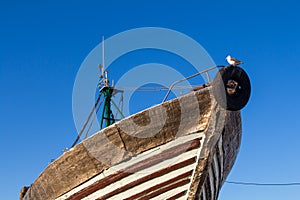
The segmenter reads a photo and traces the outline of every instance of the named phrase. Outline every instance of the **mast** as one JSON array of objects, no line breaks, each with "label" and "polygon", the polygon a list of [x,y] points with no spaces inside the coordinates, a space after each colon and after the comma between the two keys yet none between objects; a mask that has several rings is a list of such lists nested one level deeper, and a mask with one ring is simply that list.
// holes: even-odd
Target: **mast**
[{"label": "mast", "polygon": [[111,109],[112,94],[114,90],[113,87],[108,86],[104,86],[100,91],[104,96],[104,106],[103,108],[101,117],[100,122],[100,128],[102,129],[111,125],[115,122],[114,116]]},{"label": "mast", "polygon": [[[123,119],[125,117],[112,99],[113,95],[117,93],[123,93],[123,91],[114,88],[113,83],[111,86],[108,77],[108,73],[105,69],[105,65],[104,42],[104,36],[102,39],[102,64],[98,65],[100,72],[99,80],[98,84],[99,94],[97,99],[88,117],[79,133],[75,140],[71,146],[71,148],[75,146],[78,142],[79,141],[81,136],[84,134],[83,140],[84,139],[86,139],[98,112],[101,107],[102,103],[104,103],[100,121],[100,130],[109,126],[113,124],[116,120],[112,111],[111,107],[114,106],[117,112],[116,116],[119,112]],[[95,116],[94,112],[96,112]]]}]

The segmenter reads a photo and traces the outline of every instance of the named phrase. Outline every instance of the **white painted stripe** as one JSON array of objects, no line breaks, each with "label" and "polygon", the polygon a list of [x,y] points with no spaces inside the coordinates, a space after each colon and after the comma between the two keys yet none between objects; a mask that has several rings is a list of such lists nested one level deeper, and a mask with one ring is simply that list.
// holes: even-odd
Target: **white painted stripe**
[{"label": "white painted stripe", "polygon": [[217,157],[216,153],[213,158],[214,170],[215,168],[214,172],[215,174],[215,178],[216,182],[215,180],[216,184],[215,187],[217,191],[219,191],[219,187],[220,185],[219,180],[220,182],[219,177],[219,173],[220,175],[219,169]]},{"label": "white painted stripe", "polygon": [[214,199],[215,190],[214,179],[213,175],[212,166],[210,166],[209,171],[208,177],[210,182],[211,199]]},{"label": "white painted stripe", "polygon": [[204,136],[203,132],[200,133],[196,133],[185,136],[180,137],[175,140],[171,141],[170,142],[160,146],[147,151],[137,155],[137,156],[132,157],[129,161],[121,163],[115,166],[110,167],[116,171],[121,170],[127,167],[135,164],[141,161],[151,157],[155,155],[157,155],[166,150],[184,143]]},{"label": "white painted stripe", "polygon": [[[129,183],[144,177],[168,166],[172,166],[168,164],[171,163],[175,164],[187,159],[194,157],[196,155],[197,149],[187,152],[169,160],[164,161],[156,165],[150,167],[139,172],[135,173],[116,182],[109,185],[104,188],[99,190],[94,193],[91,194],[85,198],[83,199],[86,200],[95,199],[113,191],[114,190],[128,184]],[[195,165],[195,163],[192,164],[185,167],[156,178],[149,181],[143,184],[141,184],[137,186],[111,198],[109,199],[115,199],[117,200],[126,198],[143,191],[146,189],[158,184],[175,177],[179,175],[194,169]]]},{"label": "white painted stripe", "polygon": [[177,198],[177,200],[186,200],[186,197],[184,195],[181,197]]},{"label": "white painted stripe", "polygon": [[175,188],[164,193],[156,197],[152,198],[152,200],[161,200],[169,198],[173,196],[175,195],[173,194],[176,194],[185,190],[188,188],[189,184],[187,184],[180,187],[176,188]]},{"label": "white painted stripe", "polygon": [[[177,138],[177,139],[168,143],[152,149],[148,151],[142,153],[134,157],[128,161],[109,168],[109,169],[104,171],[100,174],[84,183],[58,198],[55,200],[63,200],[67,198],[85,188],[89,186],[97,181],[102,179],[123,169],[129,166],[131,166],[141,161],[151,157],[159,154],[163,151],[168,149],[179,145],[186,142],[191,141],[197,138],[204,137],[204,136],[203,132],[200,132]],[[194,150],[187,152],[184,153],[172,159],[167,160],[163,161],[164,165],[161,164],[162,168],[164,168],[168,166],[170,166],[179,162],[193,157],[197,155],[198,151],[198,149],[194,149]],[[154,171],[154,167],[151,168],[153,169],[149,171],[150,168],[144,170],[138,173],[138,174],[143,175],[151,173],[155,172]],[[201,144],[200,149],[202,149],[202,145]],[[130,182],[131,182],[135,180],[130,180]],[[157,170],[161,169],[160,167],[159,169],[155,169]]]},{"label": "white painted stripe", "polygon": [[223,173],[224,169],[223,170],[224,165],[224,161],[223,150],[223,143],[222,134],[219,140],[218,145],[218,146],[220,154],[219,153],[220,161],[220,165],[222,165],[218,167],[220,167],[221,179],[220,181],[222,181],[223,177]]},{"label": "white painted stripe", "polygon": [[204,200],[208,199],[206,197],[206,189],[205,184],[203,185],[202,194],[203,200]]},{"label": "white painted stripe", "polygon": [[[132,188],[109,199],[112,200],[118,200],[126,198],[138,193],[139,193],[149,188],[164,182],[169,180],[179,175],[187,172],[194,168],[193,167],[192,165],[185,167],[169,173],[160,177],[158,177]],[[184,190],[187,190],[187,184],[186,187],[185,186]],[[181,189],[180,191],[182,191]],[[174,196],[174,193],[173,194]]]}]

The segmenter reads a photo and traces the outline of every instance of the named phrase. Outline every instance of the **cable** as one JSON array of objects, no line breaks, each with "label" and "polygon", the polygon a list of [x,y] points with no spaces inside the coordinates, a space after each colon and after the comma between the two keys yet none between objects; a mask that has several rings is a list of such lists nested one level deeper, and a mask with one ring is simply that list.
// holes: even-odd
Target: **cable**
[{"label": "cable", "polygon": [[246,182],[230,181],[225,181],[225,183],[239,185],[257,186],[300,186],[300,182],[283,183],[264,183],[250,182]]},{"label": "cable", "polygon": [[91,115],[95,112],[94,111],[96,108],[100,100],[102,94],[99,94],[99,95],[89,115],[82,128],[77,137],[71,146],[71,148],[75,146],[79,140],[88,123],[89,122],[91,117],[93,116]]},{"label": "cable", "polygon": [[[153,92],[158,91],[169,90],[169,87],[165,87],[164,86],[160,87],[120,87],[116,88],[124,91],[129,91],[146,92]],[[200,85],[189,85],[187,86],[177,86],[172,88],[172,90],[176,90],[191,89],[194,87],[198,87]]]},{"label": "cable", "polygon": [[87,138],[88,136],[88,134],[93,124],[97,114],[101,106],[101,105],[104,101],[104,97],[99,104],[98,102],[98,104],[96,110],[96,114],[94,115],[93,116],[93,117],[87,130],[84,137],[83,136],[83,140]]}]

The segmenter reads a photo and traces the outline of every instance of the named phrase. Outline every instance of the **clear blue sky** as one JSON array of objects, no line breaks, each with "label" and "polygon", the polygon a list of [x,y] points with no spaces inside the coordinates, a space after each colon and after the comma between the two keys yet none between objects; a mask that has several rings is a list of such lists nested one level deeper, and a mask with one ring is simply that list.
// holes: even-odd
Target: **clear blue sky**
[{"label": "clear blue sky", "polygon": [[[145,1],[122,0],[76,1],[39,1],[35,0],[23,1],[0,1],[0,112],[0,141],[1,163],[0,199],[9,200],[17,199],[22,186],[31,184],[52,158],[58,157],[63,149],[70,146],[76,136],[72,113],[72,90],[76,74],[84,58],[101,40],[102,35],[108,37],[132,28],[153,26],[169,28],[186,34],[193,38],[205,48],[217,64],[226,64],[224,58],[229,53],[245,62],[244,67],[251,78],[253,90],[249,105],[242,111],[243,123],[243,136],[241,149],[237,160],[228,180],[254,182],[300,182],[300,144],[299,108],[300,96],[300,84],[298,83],[300,71],[299,61],[300,51],[300,5],[299,1],[262,1],[198,1],[157,0]],[[300,187],[254,187],[225,184],[220,194],[219,200],[283,200],[299,199]]]}]

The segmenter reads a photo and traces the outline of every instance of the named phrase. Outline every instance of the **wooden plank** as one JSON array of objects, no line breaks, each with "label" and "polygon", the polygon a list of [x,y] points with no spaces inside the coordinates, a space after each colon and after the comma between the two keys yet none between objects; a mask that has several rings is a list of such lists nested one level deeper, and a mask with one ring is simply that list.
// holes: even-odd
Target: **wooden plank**
[{"label": "wooden plank", "polygon": [[[181,180],[172,184],[168,185],[165,188],[164,185],[160,184],[153,187],[148,190],[152,191],[155,190],[155,191],[149,194],[142,197],[142,199],[150,199],[157,196],[162,194],[175,188],[188,184],[190,181],[190,179],[185,179]],[[134,200],[134,198],[132,199],[125,199],[128,200]]]},{"label": "wooden plank", "polygon": [[[122,192],[123,192],[133,187],[150,180],[154,178],[158,177],[170,172],[188,165],[193,163],[195,162],[195,158],[191,158],[189,159],[184,161],[169,167],[165,168],[154,173],[148,175],[142,178],[135,181],[131,182],[126,185],[115,190],[103,196],[98,198],[97,200],[104,200]],[[184,177],[190,175],[191,175],[192,171],[190,171],[186,173],[185,172]]]},{"label": "wooden plank", "polygon": [[200,139],[194,139],[194,140],[187,142],[171,148],[164,151],[160,154],[149,158],[140,162],[139,162],[132,166],[130,166],[124,169],[124,171],[120,171],[108,176],[105,178],[98,181],[97,181],[91,185],[76,193],[67,198],[67,200],[75,200],[83,198],[96,191],[103,188],[108,185],[121,179],[126,177],[135,172],[137,172],[150,166],[152,166],[162,161],[176,156],[181,154],[182,153],[196,148],[200,146]]}]

